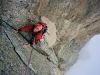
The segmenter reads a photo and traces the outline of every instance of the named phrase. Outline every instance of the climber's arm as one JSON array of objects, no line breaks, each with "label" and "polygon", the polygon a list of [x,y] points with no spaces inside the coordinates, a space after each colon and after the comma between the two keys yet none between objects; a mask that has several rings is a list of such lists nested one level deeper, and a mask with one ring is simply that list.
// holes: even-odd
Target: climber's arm
[{"label": "climber's arm", "polygon": [[32,29],[34,25],[32,24],[30,24],[17,30],[13,30],[14,33],[18,33],[16,32],[21,31],[31,30]]},{"label": "climber's arm", "polygon": [[18,30],[18,31],[22,31],[31,30],[32,29],[34,25],[33,24],[29,24],[28,26],[23,27],[19,29]]}]

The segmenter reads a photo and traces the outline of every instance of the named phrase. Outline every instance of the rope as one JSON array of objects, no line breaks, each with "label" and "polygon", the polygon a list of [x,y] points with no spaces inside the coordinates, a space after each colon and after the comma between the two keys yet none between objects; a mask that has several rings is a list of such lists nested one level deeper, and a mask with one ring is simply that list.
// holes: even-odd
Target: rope
[{"label": "rope", "polygon": [[[32,54],[34,48],[31,44],[32,49],[30,53],[30,57],[29,57],[27,66],[26,67],[25,74],[23,75],[26,75],[27,74],[29,65],[31,60]],[[32,44],[34,45],[35,42]],[[34,40],[35,41],[35,37]]]},{"label": "rope", "polygon": [[32,49],[30,55],[27,66],[26,67],[25,74],[23,75],[26,75],[28,71],[28,69],[30,62],[32,55],[33,50]]}]

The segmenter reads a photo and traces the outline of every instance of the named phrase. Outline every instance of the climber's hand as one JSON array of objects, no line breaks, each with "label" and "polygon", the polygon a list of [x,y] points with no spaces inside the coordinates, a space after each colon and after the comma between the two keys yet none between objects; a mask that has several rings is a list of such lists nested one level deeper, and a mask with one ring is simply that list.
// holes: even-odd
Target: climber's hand
[{"label": "climber's hand", "polygon": [[19,31],[17,30],[13,30],[14,33],[17,33]]},{"label": "climber's hand", "polygon": [[24,44],[23,47],[29,47],[31,45],[29,44]]}]

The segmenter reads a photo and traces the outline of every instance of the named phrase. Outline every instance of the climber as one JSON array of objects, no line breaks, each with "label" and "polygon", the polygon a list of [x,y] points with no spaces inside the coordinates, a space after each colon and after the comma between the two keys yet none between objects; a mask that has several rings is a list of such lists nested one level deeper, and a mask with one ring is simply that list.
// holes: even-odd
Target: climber
[{"label": "climber", "polygon": [[38,24],[30,24],[17,30],[13,30],[14,33],[16,33],[20,31],[32,30],[32,38],[30,43],[22,45],[25,47],[27,47],[31,45],[32,46],[34,42],[37,44],[39,42],[43,35],[47,30],[47,28],[46,23],[40,22],[36,23]]}]

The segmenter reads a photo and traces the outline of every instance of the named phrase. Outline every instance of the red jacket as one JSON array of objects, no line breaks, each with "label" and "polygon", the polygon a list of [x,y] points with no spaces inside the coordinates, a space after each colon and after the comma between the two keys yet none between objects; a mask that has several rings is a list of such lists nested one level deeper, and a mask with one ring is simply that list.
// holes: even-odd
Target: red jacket
[{"label": "red jacket", "polygon": [[[42,35],[42,31],[38,31],[40,32],[35,33],[36,35],[33,36],[31,43],[32,44],[36,41],[41,39],[43,34]],[[24,31],[29,30],[33,30],[35,25],[34,24],[30,24],[27,26],[23,27],[17,30],[20,31]],[[34,31],[33,33],[34,35]]]}]

